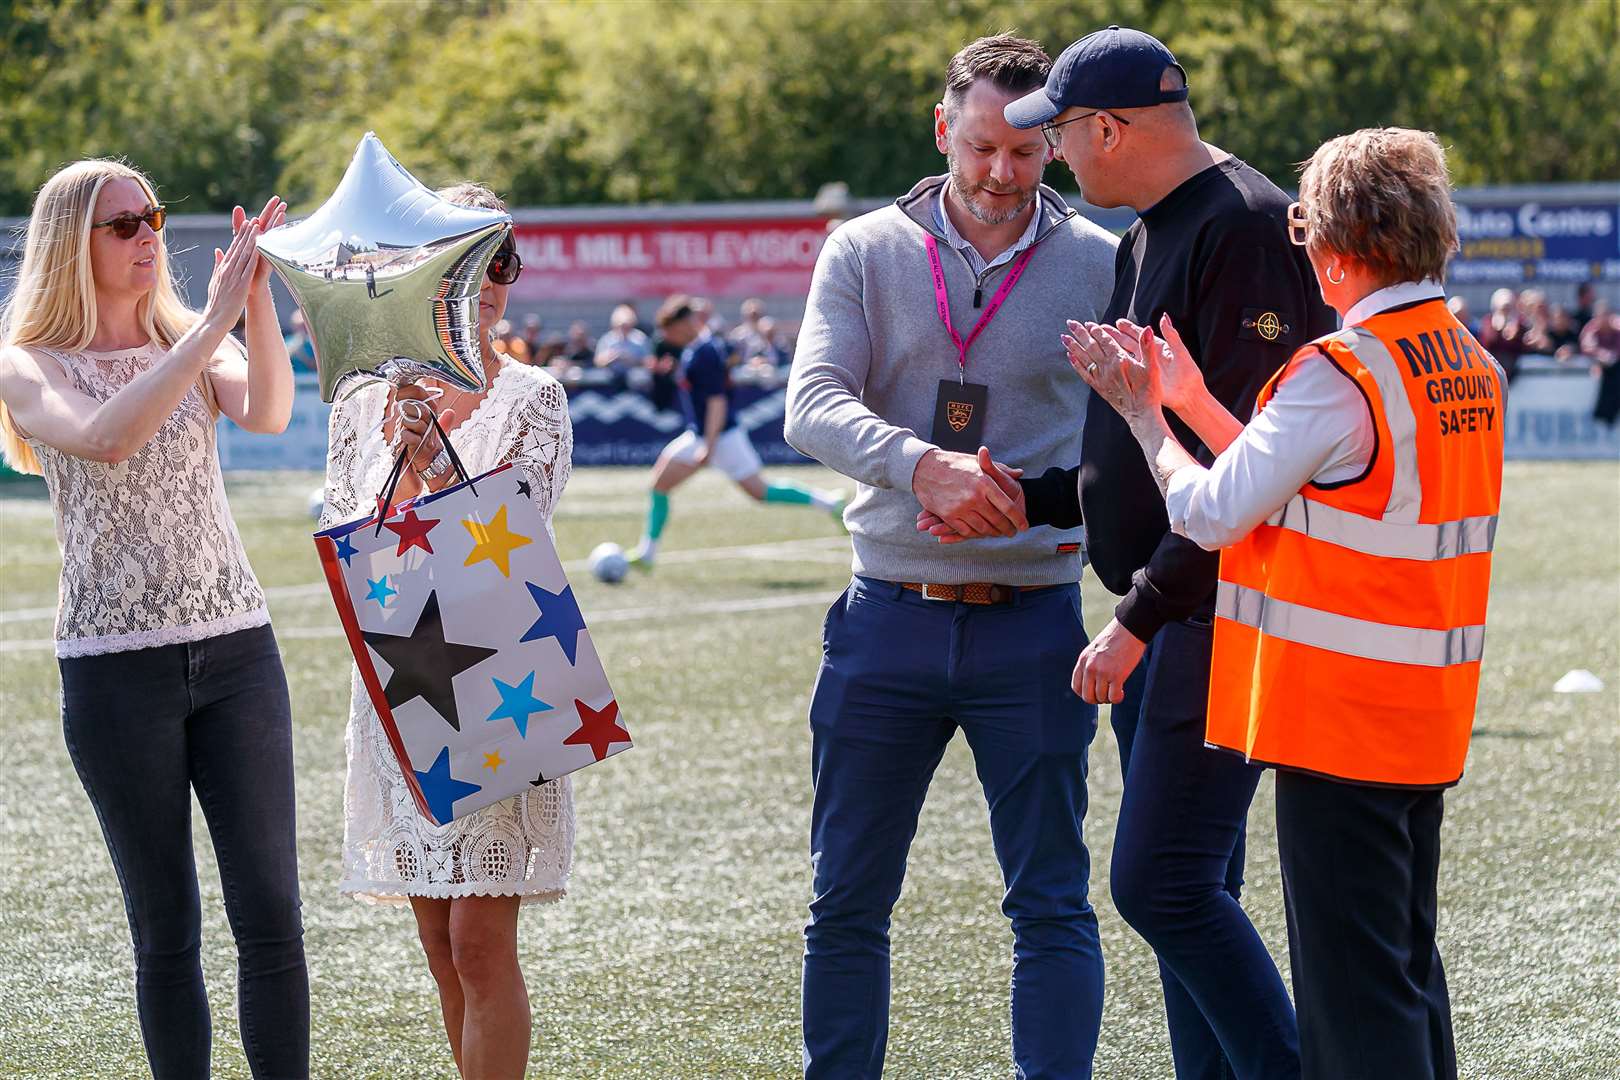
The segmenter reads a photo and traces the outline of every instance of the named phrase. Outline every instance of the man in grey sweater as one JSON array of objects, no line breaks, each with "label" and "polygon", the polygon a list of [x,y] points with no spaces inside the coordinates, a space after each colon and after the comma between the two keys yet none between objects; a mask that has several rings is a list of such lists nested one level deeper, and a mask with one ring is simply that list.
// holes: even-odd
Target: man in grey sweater
[{"label": "man in grey sweater", "polygon": [[[818,261],[789,384],[786,427],[789,443],[860,483],[845,518],[854,546],[854,580],[826,617],[823,661],[811,703],[813,803],[811,849],[814,882],[803,974],[804,1065],[806,1077],[878,1077],[889,1027],[889,920],[929,780],[958,726],[968,741],[987,800],[1014,938],[1013,1055],[1023,1078],[1089,1077],[1102,1010],[1102,958],[1088,892],[1089,856],[1082,837],[1088,751],[1097,715],[1069,686],[1069,668],[1086,642],[1077,583],[1082,569],[1079,531],[1027,526],[1015,470],[1071,461],[1078,452],[1087,391],[1074,376],[1060,340],[1067,319],[1099,318],[1112,290],[1115,240],[1038,183],[1049,153],[1039,132],[1017,132],[1002,117],[1004,105],[1043,84],[1051,61],[1036,43],[1003,35],[973,42],[953,58],[935,118],[936,143],[949,162],[949,176],[924,180],[893,206],[848,222],[830,237]],[[996,534],[972,544],[944,544],[916,527],[919,514],[932,514],[965,535]]]}]

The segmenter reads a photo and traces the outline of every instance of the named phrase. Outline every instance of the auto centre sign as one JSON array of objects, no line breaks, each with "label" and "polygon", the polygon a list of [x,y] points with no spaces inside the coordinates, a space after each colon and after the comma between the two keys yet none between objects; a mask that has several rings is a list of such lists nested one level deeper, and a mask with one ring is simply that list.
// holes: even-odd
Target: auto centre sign
[{"label": "auto centre sign", "polygon": [[1528,198],[1511,202],[1471,198],[1460,192],[1456,198],[1460,251],[1450,266],[1449,279],[1459,283],[1500,283],[1620,281],[1620,185],[1602,185],[1612,190],[1583,201]]},{"label": "auto centre sign", "polygon": [[518,300],[590,299],[605,300],[679,292],[725,296],[803,296],[808,290],[815,262],[826,236],[826,220],[807,216],[790,218],[691,220],[517,222],[515,238],[524,269],[511,294]]}]

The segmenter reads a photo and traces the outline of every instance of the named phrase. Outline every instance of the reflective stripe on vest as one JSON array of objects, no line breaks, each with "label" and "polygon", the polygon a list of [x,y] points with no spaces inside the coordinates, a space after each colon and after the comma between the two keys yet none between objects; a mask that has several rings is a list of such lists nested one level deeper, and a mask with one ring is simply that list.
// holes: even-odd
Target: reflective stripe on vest
[{"label": "reflective stripe on vest", "polygon": [[1263,592],[1221,580],[1217,592],[1215,616],[1256,628],[1265,635],[1364,659],[1437,667],[1480,661],[1483,654],[1484,625],[1477,625],[1438,630],[1398,626],[1350,617],[1269,597]]},{"label": "reflective stripe on vest", "polygon": [[1370,372],[1379,390],[1392,445],[1389,449],[1393,454],[1393,481],[1384,516],[1384,521],[1400,524],[1415,524],[1420,516],[1422,497],[1416,438],[1417,425],[1416,418],[1395,358],[1386,344],[1365,327],[1358,325],[1347,328],[1338,338]]},{"label": "reflective stripe on vest", "polygon": [[[1306,362],[1319,351],[1351,379],[1366,398],[1377,437],[1372,459],[1361,476],[1342,483],[1308,485],[1221,557],[1205,741],[1257,761],[1355,782],[1425,786],[1455,783],[1462,773],[1477,705],[1489,577],[1500,503],[1502,447],[1500,371],[1490,370],[1485,353],[1438,299],[1392,309],[1320,340],[1289,362]],[[1455,372],[1484,367],[1484,377],[1469,377],[1464,400],[1486,402],[1484,422],[1461,425],[1448,395]],[[1289,369],[1285,367],[1261,390],[1256,407],[1264,409]]]},{"label": "reflective stripe on vest", "polygon": [[1493,550],[1498,519],[1496,515],[1472,517],[1432,524],[1404,524],[1381,521],[1296,495],[1268,519],[1266,523],[1368,555],[1422,561],[1437,561]]}]

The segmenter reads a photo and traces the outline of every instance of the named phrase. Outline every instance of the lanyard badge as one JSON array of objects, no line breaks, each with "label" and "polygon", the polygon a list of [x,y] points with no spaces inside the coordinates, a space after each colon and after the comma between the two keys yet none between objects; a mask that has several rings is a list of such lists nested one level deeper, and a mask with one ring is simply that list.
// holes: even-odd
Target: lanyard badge
[{"label": "lanyard badge", "polygon": [[929,234],[924,240],[929,258],[938,315],[958,352],[958,382],[952,383],[948,378],[940,380],[933,424],[932,441],[943,450],[973,453],[982,445],[988,393],[987,384],[967,383],[965,377],[968,350],[985,328],[993,321],[1006,298],[1019,279],[1033,254],[1033,248],[1027,249],[1015,259],[1007,275],[982,315],[965,340],[955,330],[950,317],[949,300],[936,240]]}]

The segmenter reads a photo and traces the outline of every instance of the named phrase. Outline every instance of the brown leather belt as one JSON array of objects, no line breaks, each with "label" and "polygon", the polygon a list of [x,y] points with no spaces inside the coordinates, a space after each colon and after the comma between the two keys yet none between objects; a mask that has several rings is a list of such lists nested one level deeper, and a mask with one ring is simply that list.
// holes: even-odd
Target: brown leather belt
[{"label": "brown leather belt", "polygon": [[954,585],[908,582],[901,582],[902,589],[918,593],[928,600],[984,605],[1011,603],[1016,593],[1039,591],[1056,587],[1052,585],[1014,586],[978,582]]}]

